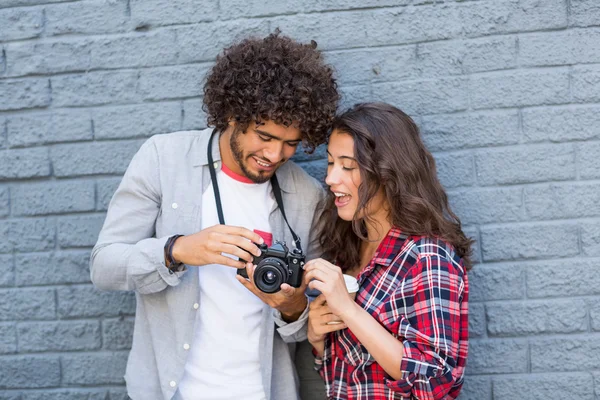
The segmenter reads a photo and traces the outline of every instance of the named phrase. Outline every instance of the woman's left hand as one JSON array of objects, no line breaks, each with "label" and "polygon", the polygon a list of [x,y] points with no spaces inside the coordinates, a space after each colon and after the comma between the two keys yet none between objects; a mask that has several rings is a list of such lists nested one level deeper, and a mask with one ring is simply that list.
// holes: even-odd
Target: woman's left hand
[{"label": "woman's left hand", "polygon": [[308,261],[304,267],[304,282],[312,289],[319,290],[324,296],[328,306],[332,313],[339,316],[343,319],[343,315],[352,310],[355,305],[353,300],[348,293],[341,269],[327,261],[319,258]]}]

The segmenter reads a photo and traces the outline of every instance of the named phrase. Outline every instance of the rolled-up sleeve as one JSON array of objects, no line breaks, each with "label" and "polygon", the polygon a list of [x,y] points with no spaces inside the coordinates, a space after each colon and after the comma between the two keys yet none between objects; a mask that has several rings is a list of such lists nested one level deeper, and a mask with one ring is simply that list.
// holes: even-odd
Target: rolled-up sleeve
[{"label": "rolled-up sleeve", "polygon": [[448,394],[454,383],[453,370],[459,355],[459,343],[461,328],[461,300],[464,289],[463,268],[443,257],[427,255],[422,257],[413,265],[388,301],[381,305],[378,314],[379,321],[403,342],[404,354],[400,367],[402,378],[398,380],[387,379],[386,384],[391,390],[401,393],[403,397],[412,397],[429,400],[442,399]]},{"label": "rolled-up sleeve", "polygon": [[164,247],[167,237],[155,238],[155,224],[160,211],[161,197],[158,154],[152,137],[141,146],[132,160],[121,182],[110,203],[106,219],[96,244],[91,253],[90,266],[91,280],[98,288],[108,290],[135,290],[141,293],[154,293],[179,284],[181,276],[187,269],[173,273],[166,268],[164,260]]}]

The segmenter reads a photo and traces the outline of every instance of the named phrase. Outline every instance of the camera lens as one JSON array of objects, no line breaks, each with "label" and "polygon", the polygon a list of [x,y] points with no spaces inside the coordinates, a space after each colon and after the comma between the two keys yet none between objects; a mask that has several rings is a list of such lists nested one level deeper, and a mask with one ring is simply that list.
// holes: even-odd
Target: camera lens
[{"label": "camera lens", "polygon": [[280,287],[282,283],[286,282],[288,273],[287,274],[287,269],[280,259],[272,257],[268,257],[261,261],[257,266],[254,273],[254,281],[256,285],[262,292],[269,293],[274,293],[280,290]]}]

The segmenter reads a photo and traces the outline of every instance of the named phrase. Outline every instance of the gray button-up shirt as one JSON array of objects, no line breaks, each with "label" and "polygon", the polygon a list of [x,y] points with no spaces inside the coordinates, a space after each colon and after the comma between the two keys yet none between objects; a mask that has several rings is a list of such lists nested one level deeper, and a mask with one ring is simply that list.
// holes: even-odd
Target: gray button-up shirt
[{"label": "gray button-up shirt", "polygon": [[[207,154],[208,140],[212,129],[200,131],[186,131],[154,136],[144,143],[132,160],[120,184],[111,201],[105,222],[91,256],[91,279],[98,288],[109,290],[135,290],[137,304],[132,348],[129,356],[125,378],[129,395],[135,400],[174,399],[179,382],[183,375],[188,349],[183,345],[192,343],[197,310],[203,305],[199,296],[198,267],[187,266],[182,272],[172,273],[165,267],[163,249],[167,238],[175,234],[193,234],[201,229],[202,194],[210,182]],[[306,339],[307,309],[297,322],[288,324],[283,321],[279,312],[264,305],[260,339],[262,379],[267,398],[271,400],[298,399],[298,382],[288,344]],[[323,192],[318,182],[292,162],[287,162],[276,171],[287,217],[292,227],[301,239],[309,259],[319,255],[311,234],[311,225]],[[293,239],[276,205],[269,217],[274,239],[293,243]],[[219,141],[214,139],[212,153],[216,168],[220,168]]]}]

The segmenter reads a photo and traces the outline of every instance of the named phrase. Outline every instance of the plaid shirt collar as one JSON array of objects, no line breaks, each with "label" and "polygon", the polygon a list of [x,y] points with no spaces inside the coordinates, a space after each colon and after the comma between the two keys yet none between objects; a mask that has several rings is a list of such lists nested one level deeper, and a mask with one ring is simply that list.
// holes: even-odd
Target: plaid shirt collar
[{"label": "plaid shirt collar", "polygon": [[357,278],[359,284],[374,271],[377,267],[388,268],[401,251],[405,244],[408,237],[409,236],[405,234],[397,227],[393,226],[379,245],[369,265],[362,270]]}]

